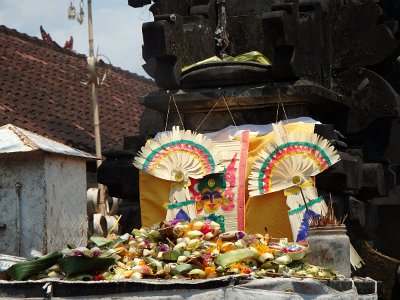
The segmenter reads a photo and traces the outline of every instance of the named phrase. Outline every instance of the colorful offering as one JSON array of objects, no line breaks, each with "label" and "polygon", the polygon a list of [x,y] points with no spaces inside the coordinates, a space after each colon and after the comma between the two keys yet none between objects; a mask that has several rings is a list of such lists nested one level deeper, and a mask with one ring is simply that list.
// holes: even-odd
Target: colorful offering
[{"label": "colorful offering", "polygon": [[[145,278],[178,279],[198,279],[213,278],[228,275],[241,274],[257,276],[291,276],[335,279],[336,274],[329,270],[307,264],[303,258],[307,251],[307,247],[296,243],[287,243],[287,239],[281,239],[277,242],[272,242],[268,234],[247,234],[241,231],[228,232],[222,233],[219,224],[213,221],[199,221],[188,222],[177,220],[169,222],[163,222],[150,228],[134,229],[131,234],[125,234],[121,236],[111,235],[106,238],[100,237],[92,237],[88,247],[81,247],[69,246],[56,256],[52,255],[53,261],[45,268],[39,268],[37,272],[26,277],[19,277],[15,274],[18,264],[3,273],[11,280],[28,279],[57,278],[61,280],[132,280]],[[43,265],[44,256],[39,262]],[[292,256],[300,254],[301,258]]]}]

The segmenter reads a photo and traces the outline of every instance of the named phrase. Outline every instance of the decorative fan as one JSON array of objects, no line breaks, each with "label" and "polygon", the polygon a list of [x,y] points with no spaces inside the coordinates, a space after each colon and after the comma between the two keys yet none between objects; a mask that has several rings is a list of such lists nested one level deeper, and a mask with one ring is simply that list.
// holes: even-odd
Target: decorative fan
[{"label": "decorative fan", "polygon": [[171,131],[162,132],[153,139],[147,141],[146,145],[142,147],[140,153],[135,157],[134,164],[137,168],[156,177],[166,180],[171,181],[171,186],[166,220],[172,220],[176,218],[185,219],[192,219],[196,217],[195,201],[190,198],[189,188],[190,182],[189,178],[199,179],[209,174],[220,172],[223,170],[223,166],[219,165],[220,161],[219,153],[213,144],[210,139],[201,134],[193,133],[189,130],[179,130],[179,127],[173,127]]},{"label": "decorative fan", "polygon": [[340,158],[333,146],[325,139],[314,133],[295,133],[287,134],[283,126],[282,121],[276,124],[272,124],[275,137],[271,143],[265,146],[254,162],[249,179],[249,192],[250,196],[255,196],[283,190],[287,198],[286,202],[291,209],[289,213],[294,239],[297,240],[297,233],[303,219],[309,217],[314,213],[325,213],[327,209],[326,205],[322,198],[318,198],[317,190],[315,189],[312,177],[320,173],[340,160]]}]

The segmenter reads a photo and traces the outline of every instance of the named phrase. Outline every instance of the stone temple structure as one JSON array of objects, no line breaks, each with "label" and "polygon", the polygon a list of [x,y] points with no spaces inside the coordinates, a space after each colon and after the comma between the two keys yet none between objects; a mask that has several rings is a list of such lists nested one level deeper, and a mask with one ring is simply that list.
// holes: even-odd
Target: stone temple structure
[{"label": "stone temple structure", "polygon": [[[143,24],[143,48],[144,68],[161,89],[150,93],[142,99],[145,109],[141,122],[141,136],[125,137],[125,151],[114,152],[99,171],[99,182],[111,183],[110,193],[128,199],[137,199],[137,188],[130,183],[138,176],[133,166],[127,166],[146,137],[164,129],[168,115],[168,126],[184,123],[185,128],[195,130],[213,107],[212,113],[197,131],[203,132],[219,130],[233,124],[225,101],[219,101],[224,96],[236,124],[264,124],[274,122],[279,101],[283,104],[288,118],[309,116],[325,125],[316,125],[316,132],[331,140],[340,152],[342,160],[327,172],[319,174],[316,187],[328,197],[331,193],[338,214],[350,213],[346,225],[353,240],[369,240],[382,253],[399,259],[400,235],[392,233],[399,226],[400,204],[400,139],[400,36],[398,24],[400,20],[400,2],[393,0],[129,0],[129,6],[140,7],[152,3],[150,9],[154,16],[154,21]],[[271,67],[249,62],[224,62],[200,65],[183,72],[183,67],[214,56],[230,55],[234,56],[251,51],[259,51],[271,61]],[[279,118],[285,118],[280,108]],[[114,169],[113,176],[107,170]],[[171,104],[171,93],[175,102]],[[115,180],[118,175],[122,180]]]}]

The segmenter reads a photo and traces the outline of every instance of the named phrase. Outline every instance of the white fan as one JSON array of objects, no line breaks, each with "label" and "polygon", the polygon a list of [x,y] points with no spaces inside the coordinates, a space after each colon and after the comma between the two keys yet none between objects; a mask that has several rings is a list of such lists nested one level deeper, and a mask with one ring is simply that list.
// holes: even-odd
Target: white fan
[{"label": "white fan", "polygon": [[220,155],[210,139],[201,134],[194,133],[189,130],[179,130],[179,127],[173,127],[172,131],[168,131],[160,133],[153,139],[147,141],[146,145],[142,147],[140,153],[135,157],[134,164],[137,168],[156,177],[166,180],[171,181],[171,186],[166,220],[169,221],[176,218],[195,219],[196,215],[195,201],[190,199],[189,186],[190,182],[189,178],[199,179],[209,174],[223,172],[223,167],[220,163]]},{"label": "white fan", "polygon": [[286,197],[286,202],[293,212],[295,209],[297,213],[289,214],[294,240],[296,240],[299,228],[305,212],[311,210],[319,214],[324,214],[327,209],[325,202],[319,200],[312,177],[320,173],[341,159],[332,145],[325,139],[314,133],[303,132],[287,134],[283,126],[282,121],[276,124],[272,124],[275,136],[273,141],[265,147],[256,158],[249,177],[249,192],[250,196],[255,196],[283,190]]}]

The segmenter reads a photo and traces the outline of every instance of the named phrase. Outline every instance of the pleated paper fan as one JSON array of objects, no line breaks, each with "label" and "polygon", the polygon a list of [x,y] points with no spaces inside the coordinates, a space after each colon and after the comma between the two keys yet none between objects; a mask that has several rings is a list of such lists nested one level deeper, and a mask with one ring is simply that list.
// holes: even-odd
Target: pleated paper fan
[{"label": "pleated paper fan", "polygon": [[[327,211],[327,207],[323,198],[318,196],[312,177],[322,172],[340,160],[338,153],[330,143],[325,139],[314,133],[303,132],[287,134],[281,121],[277,124],[272,124],[275,136],[273,141],[263,149],[256,159],[252,167],[249,177],[249,192],[250,196],[256,196],[283,190],[286,197],[286,203],[290,208],[288,214],[294,241],[306,239],[308,232],[309,219],[321,215],[325,215]],[[354,268],[359,268],[362,260],[352,246],[350,248],[350,261]]]},{"label": "pleated paper fan", "polygon": [[325,139],[314,133],[287,134],[281,122],[273,125],[275,136],[275,140],[265,147],[257,157],[253,165],[249,179],[249,186],[250,196],[256,196],[287,189],[295,187],[301,187],[308,184],[312,177],[322,172],[340,160],[340,158],[333,146]]},{"label": "pleated paper fan", "polygon": [[148,141],[141,149],[139,155],[135,158],[134,165],[141,170],[156,177],[170,181],[180,182],[192,178],[199,179],[209,174],[222,171],[223,167],[219,165],[219,154],[211,140],[201,134],[194,133],[189,130],[179,130],[179,127],[173,127],[172,131],[163,132],[153,139]]},{"label": "pleated paper fan", "polygon": [[322,172],[340,160],[338,153],[330,143],[325,139],[314,133],[304,132],[287,134],[283,126],[282,122],[276,124],[272,124],[275,136],[271,143],[265,146],[264,148],[256,158],[251,170],[249,177],[249,192],[250,196],[254,196],[266,194],[283,190],[286,197],[286,204],[290,207],[289,215],[289,219],[291,226],[294,240],[307,234],[308,226],[303,231],[299,229],[302,223],[307,223],[306,218],[320,214],[325,214],[327,208],[324,200],[318,196],[312,177]]},{"label": "pleated paper fan", "polygon": [[210,139],[201,134],[194,133],[189,130],[179,130],[179,127],[173,127],[171,131],[162,132],[154,138],[148,141],[135,158],[134,165],[139,169],[154,176],[171,182],[168,207],[166,220],[172,220],[176,218],[192,219],[196,217],[196,212],[194,200],[190,199],[190,195],[188,187],[189,183],[189,178],[200,179],[207,175],[224,171],[223,167],[220,163],[220,156],[218,151]]}]

